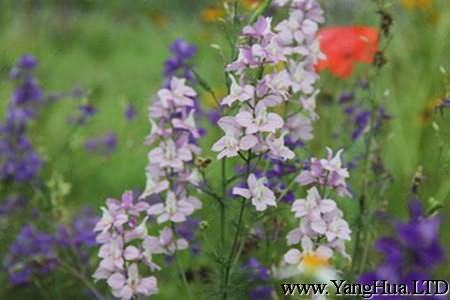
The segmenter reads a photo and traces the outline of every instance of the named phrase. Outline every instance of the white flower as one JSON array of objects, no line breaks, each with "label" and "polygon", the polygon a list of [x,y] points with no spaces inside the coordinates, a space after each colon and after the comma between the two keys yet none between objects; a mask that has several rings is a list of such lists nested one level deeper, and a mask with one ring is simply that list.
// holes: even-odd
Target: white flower
[{"label": "white flower", "polygon": [[252,204],[254,205],[257,211],[262,211],[266,210],[267,206],[276,206],[275,196],[272,190],[265,186],[266,178],[257,179],[254,174],[250,174],[247,181],[248,188],[240,188],[236,187],[232,190],[234,195],[239,195],[247,199],[251,199]]}]

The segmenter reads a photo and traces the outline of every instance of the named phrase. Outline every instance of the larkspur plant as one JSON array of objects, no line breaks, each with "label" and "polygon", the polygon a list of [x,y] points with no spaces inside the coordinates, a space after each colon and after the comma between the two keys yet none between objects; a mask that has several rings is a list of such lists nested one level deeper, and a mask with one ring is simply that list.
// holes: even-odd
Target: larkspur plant
[{"label": "larkspur plant", "polygon": [[[411,289],[413,288],[413,280],[427,280],[431,279],[436,268],[446,260],[445,253],[439,240],[439,232],[441,221],[440,216],[427,216],[423,210],[422,206],[418,199],[413,199],[409,205],[410,219],[405,223],[399,221],[394,219],[391,222],[395,230],[394,236],[385,236],[376,241],[376,249],[383,255],[383,259],[374,271],[365,273],[358,279],[362,283],[370,283],[374,280],[386,280],[390,283],[405,284]],[[417,288],[420,293],[424,293],[426,288],[420,282]],[[441,299],[437,296],[429,296],[422,298]],[[384,295],[375,295],[373,299],[381,299]]]},{"label": "larkspur plant", "polygon": [[[279,205],[280,200],[290,193],[289,189],[273,191],[268,185],[268,179],[255,172],[261,159],[274,164],[273,172],[278,172],[284,175],[295,172],[295,165],[284,172],[284,161],[293,160],[296,155],[294,151],[298,144],[313,138],[312,123],[317,120],[315,97],[319,91],[313,87],[319,76],[313,68],[317,61],[324,58],[315,37],[319,24],[323,22],[323,12],[316,1],[293,1],[289,6],[289,16],[272,27],[272,19],[261,15],[255,23],[243,27],[242,36],[245,42],[239,45],[237,58],[225,68],[229,81],[229,93],[221,102],[225,115],[218,120],[218,124],[225,134],[212,147],[219,159],[231,158],[240,156],[245,162],[244,183],[232,189],[232,194],[242,199],[236,234],[229,259],[225,262],[222,274],[223,300],[228,297],[231,266],[231,260],[235,259],[236,241],[241,232],[243,214],[248,200],[259,213]],[[149,116],[152,127],[150,135],[146,139],[146,145],[158,144],[148,154],[147,181],[146,187],[140,199],[154,198],[152,205],[140,200],[134,205],[131,192],[124,194],[121,202],[109,198],[101,220],[96,227],[98,241],[103,244],[98,255],[103,259],[93,278],[105,279],[116,297],[129,299],[136,295],[150,295],[157,292],[156,279],[151,275],[143,277],[137,272],[139,262],[147,265],[148,272],[159,269],[152,260],[152,255],[163,253],[172,255],[188,247],[187,241],[176,237],[173,230],[177,224],[185,222],[194,212],[202,207],[200,200],[191,194],[189,186],[197,187],[201,192],[210,186],[193,163],[202,152],[195,142],[200,136],[194,117],[196,92],[186,84],[186,79],[172,76],[158,93],[158,98],[150,105]],[[328,148],[328,158],[320,160],[313,158],[308,169],[301,172],[297,181],[302,185],[315,185],[308,190],[307,199],[300,199],[293,202],[292,210],[301,220],[299,228],[288,233],[288,245],[301,243],[302,251],[293,248],[285,254],[285,262],[300,266],[312,256],[326,262],[332,257],[334,249],[346,257],[345,241],[350,240],[350,230],[335,202],[318,193],[318,187],[324,192],[336,191],[340,196],[350,196],[345,180],[349,175],[346,169],[341,166],[341,150],[334,156]],[[178,68],[184,69],[183,58],[190,58],[195,49],[178,40],[171,49],[176,57],[166,62],[165,75],[174,74]],[[171,225],[161,229],[159,239],[147,234],[147,222],[151,223],[151,227],[159,227],[166,224]],[[224,199],[212,191],[205,191],[219,200],[224,215]],[[161,247],[151,246],[159,241]],[[138,247],[131,243],[138,239]],[[326,242],[316,243],[323,237]],[[281,116],[276,109],[284,111]],[[221,235],[224,230],[222,221]],[[264,291],[255,291],[255,295]]]},{"label": "larkspur plant", "polygon": [[11,181],[22,182],[31,182],[41,168],[42,164],[42,160],[39,154],[35,151],[27,133],[28,126],[31,120],[36,116],[37,110],[43,101],[42,92],[36,80],[33,76],[33,70],[37,65],[37,61],[32,55],[24,55],[17,64],[11,71],[10,76],[11,80],[19,82],[15,91],[11,96],[9,101],[5,120],[0,128],[1,140],[0,139],[1,157],[0,181],[5,182]]}]

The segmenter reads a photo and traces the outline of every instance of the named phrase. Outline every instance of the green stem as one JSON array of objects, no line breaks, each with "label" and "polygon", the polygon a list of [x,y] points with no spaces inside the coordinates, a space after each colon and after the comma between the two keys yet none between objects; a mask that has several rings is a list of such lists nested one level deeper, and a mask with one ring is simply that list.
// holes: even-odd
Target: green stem
[{"label": "green stem", "polygon": [[[231,250],[230,254],[226,263],[225,270],[224,287],[222,300],[226,300],[228,296],[228,288],[229,282],[232,263],[237,250],[238,242],[242,229],[243,218],[246,204],[246,199],[242,197],[238,221],[237,228],[235,233]],[[251,169],[252,151],[249,149],[248,154],[246,161],[246,179],[249,176]]]},{"label": "green stem", "polygon": [[69,273],[80,280],[94,295],[96,299],[101,300],[105,300],[105,297],[97,290],[95,286],[91,281],[86,278],[86,276],[81,273],[77,270],[73,268],[68,264],[61,261],[62,267]]},{"label": "green stem", "polygon": [[[188,299],[192,300],[194,299],[188,282],[183,268],[179,260],[179,255],[177,250],[174,254],[174,258],[177,269],[178,272],[182,280],[184,286],[187,292],[188,298]],[[175,235],[175,225],[176,224],[172,223],[172,230]]]},{"label": "green stem", "polygon": [[[219,206],[220,212],[220,234],[221,252],[223,259],[225,256],[226,248],[225,237],[226,233],[225,229],[226,217],[226,210],[225,205],[227,189],[226,172],[226,157],[222,159],[221,164],[221,169],[222,191],[222,198]],[[221,284],[223,283],[224,285],[225,275],[225,270],[224,266],[225,266],[224,262],[222,262],[221,269]]]},{"label": "green stem", "polygon": [[368,194],[368,175],[370,168],[370,153],[373,141],[374,135],[374,127],[376,119],[376,106],[373,95],[370,96],[371,108],[371,112],[369,128],[368,136],[364,156],[364,161],[365,163],[362,176],[362,180],[361,193],[359,199],[359,211],[356,228],[356,232],[355,243],[352,256],[353,260],[352,265],[352,272],[361,269],[360,260],[361,249],[362,237],[364,229],[364,225],[363,222],[365,218]]}]

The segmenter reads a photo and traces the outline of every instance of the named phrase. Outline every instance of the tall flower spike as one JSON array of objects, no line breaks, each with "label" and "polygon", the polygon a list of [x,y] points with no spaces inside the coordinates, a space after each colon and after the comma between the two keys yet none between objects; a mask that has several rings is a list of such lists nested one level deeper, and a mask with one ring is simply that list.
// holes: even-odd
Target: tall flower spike
[{"label": "tall flower spike", "polygon": [[[221,104],[232,108],[231,113],[222,117],[218,123],[224,134],[212,147],[213,151],[218,152],[217,158],[242,156],[242,151],[248,151],[255,157],[287,161],[295,158],[294,146],[302,145],[304,141],[312,139],[312,124],[317,118],[315,111],[315,97],[317,93],[314,86],[318,78],[314,65],[318,58],[322,57],[315,38],[319,23],[323,22],[322,12],[315,1],[287,1],[277,5],[290,3],[289,18],[273,25],[272,19],[262,16],[257,19],[255,23],[244,27],[242,33],[245,42],[240,44],[238,57],[227,66],[230,82],[230,93],[222,100]],[[247,182],[248,188],[235,187],[233,193],[251,200],[257,210],[261,211],[276,204],[275,190],[284,197],[285,192],[271,189],[265,186],[265,178],[256,179],[255,175],[248,175]],[[271,180],[268,184],[273,187],[280,186]]]}]

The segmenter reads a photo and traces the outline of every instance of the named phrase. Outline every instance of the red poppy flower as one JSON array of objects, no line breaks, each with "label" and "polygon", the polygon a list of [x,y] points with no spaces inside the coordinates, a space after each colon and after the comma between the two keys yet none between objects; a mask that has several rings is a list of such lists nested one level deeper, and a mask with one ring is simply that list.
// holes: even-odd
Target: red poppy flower
[{"label": "red poppy flower", "polygon": [[329,69],[331,73],[340,78],[344,79],[348,77],[352,74],[354,63],[360,62],[365,63],[372,63],[378,47],[378,32],[375,28],[359,26],[341,26],[337,27],[328,27],[323,29],[318,32],[318,36],[321,50],[328,57],[318,62],[316,66],[317,70]]}]

